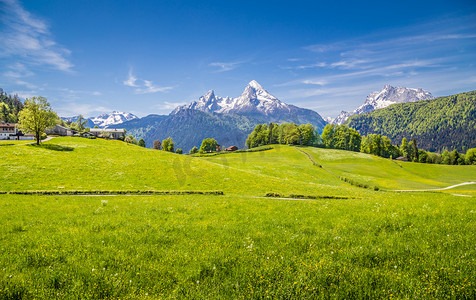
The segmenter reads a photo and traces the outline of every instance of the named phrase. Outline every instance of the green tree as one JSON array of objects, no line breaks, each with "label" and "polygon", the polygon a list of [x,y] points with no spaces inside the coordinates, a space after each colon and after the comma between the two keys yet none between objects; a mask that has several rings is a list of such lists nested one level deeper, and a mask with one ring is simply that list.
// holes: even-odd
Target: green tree
[{"label": "green tree", "polygon": [[54,126],[56,121],[58,117],[54,111],[53,112],[46,98],[42,97],[33,97],[25,100],[25,105],[23,109],[19,114],[19,128],[23,131],[27,133],[34,133],[38,146],[40,143],[40,138],[47,128]]},{"label": "green tree", "polygon": [[310,146],[314,144],[316,140],[317,132],[316,134],[315,129],[311,124],[299,125],[298,130],[300,137],[300,144],[303,145]]},{"label": "green tree", "polygon": [[174,147],[175,145],[171,137],[167,137],[169,138],[163,140],[162,143],[162,150],[170,152],[175,152],[175,148]]},{"label": "green tree", "polygon": [[199,150],[200,153],[215,152],[218,145],[218,143],[215,139],[209,138],[203,140]]},{"label": "green tree", "polygon": [[10,112],[8,105],[4,103],[0,102],[0,120],[2,120],[7,123],[8,121],[9,123],[9,110]]},{"label": "green tree", "polygon": [[418,158],[418,162],[423,163],[427,163],[428,159],[428,153],[426,151],[422,150],[418,150],[419,154]]},{"label": "green tree", "polygon": [[77,123],[77,127],[78,131],[83,132],[84,132],[86,124],[87,124],[87,119],[86,121],[82,115],[79,115],[78,119],[76,123]]},{"label": "green tree", "polygon": [[402,156],[408,158],[406,159],[410,159],[409,156],[409,152],[407,139],[404,137],[402,140],[401,144],[400,149]]},{"label": "green tree", "polygon": [[448,150],[445,150],[441,155],[441,163],[444,164],[449,165],[450,163],[450,154]]},{"label": "green tree", "polygon": [[179,148],[176,150],[177,155],[178,154],[183,154],[183,150]]},{"label": "green tree", "polygon": [[335,140],[334,141],[334,136],[336,129],[336,125],[334,124],[327,124],[324,128],[322,133],[321,136],[321,137],[324,147],[329,148],[334,148]]},{"label": "green tree", "polygon": [[471,165],[476,165],[476,148],[470,148],[472,149],[468,149],[465,156],[465,160],[466,164]]},{"label": "green tree", "polygon": [[138,145],[141,147],[146,147],[146,144],[144,139],[142,138],[138,141]]},{"label": "green tree", "polygon": [[199,150],[198,149],[195,145],[191,150],[190,148],[189,154],[193,154],[198,153]]}]

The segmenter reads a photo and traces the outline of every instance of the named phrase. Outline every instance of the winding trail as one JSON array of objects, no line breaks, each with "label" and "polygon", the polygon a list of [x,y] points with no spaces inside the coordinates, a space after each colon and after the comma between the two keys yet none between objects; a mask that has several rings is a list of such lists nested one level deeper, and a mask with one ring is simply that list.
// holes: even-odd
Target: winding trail
[{"label": "winding trail", "polygon": [[466,182],[462,183],[450,186],[443,188],[433,189],[429,189],[411,190],[394,190],[392,191],[399,192],[417,192],[434,191],[439,191],[446,190],[461,186],[468,185],[476,184],[476,182]]}]

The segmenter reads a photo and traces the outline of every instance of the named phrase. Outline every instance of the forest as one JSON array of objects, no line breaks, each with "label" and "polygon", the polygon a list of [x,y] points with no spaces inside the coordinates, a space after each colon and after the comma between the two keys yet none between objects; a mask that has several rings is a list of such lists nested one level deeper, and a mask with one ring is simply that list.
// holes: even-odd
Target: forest
[{"label": "forest", "polygon": [[345,150],[376,155],[381,157],[393,159],[398,158],[414,162],[426,163],[455,165],[476,164],[476,148],[471,148],[466,151],[466,154],[459,152],[455,149],[451,151],[445,150],[440,153],[429,152],[418,148],[418,141],[414,138],[408,142],[406,137],[402,138],[400,145],[394,145],[391,139],[386,136],[379,134],[370,134],[363,136],[355,129],[345,125],[327,124],[320,136],[311,124],[301,125],[291,123],[275,124],[258,124],[246,140],[247,147],[250,148],[273,144],[282,144],[312,146],[324,148]]},{"label": "forest", "polygon": [[1,87],[0,90],[0,121],[8,123],[18,123],[18,116],[19,112],[23,109],[23,104],[17,95],[12,96],[5,93]]},{"label": "forest", "polygon": [[420,147],[433,152],[440,152],[451,149],[463,152],[468,149],[476,147],[476,91],[471,91],[450,96],[416,102],[396,104],[368,113],[350,117],[345,124],[359,131],[362,135],[377,134],[384,135],[394,141],[399,141],[406,136],[410,140],[416,139]]}]

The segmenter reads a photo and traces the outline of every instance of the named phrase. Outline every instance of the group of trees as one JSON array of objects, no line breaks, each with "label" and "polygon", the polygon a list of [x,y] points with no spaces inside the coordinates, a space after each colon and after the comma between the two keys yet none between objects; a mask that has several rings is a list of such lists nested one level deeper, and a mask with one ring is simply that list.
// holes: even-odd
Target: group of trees
[{"label": "group of trees", "polygon": [[181,154],[183,153],[183,150],[179,148],[175,150],[175,144],[172,138],[170,136],[162,141],[158,140],[155,140],[153,143],[153,149],[160,150],[161,150],[174,153]]},{"label": "group of trees", "polygon": [[362,138],[360,134],[354,129],[344,125],[327,124],[324,129],[321,136],[322,141],[322,145],[327,148],[338,149],[353,151],[360,151],[361,144]]},{"label": "group of trees", "polygon": [[299,125],[292,123],[287,123],[279,124],[272,123],[268,124],[258,124],[253,131],[248,137],[246,141],[246,147],[251,148],[272,144],[284,144],[299,145],[316,146],[320,144],[320,140],[319,135],[315,129],[311,124]]},{"label": "group of trees", "polygon": [[304,125],[298,125],[291,123],[287,123],[279,125],[271,123],[272,124],[261,124],[257,125],[246,141],[246,145],[250,148],[271,144],[309,145],[314,146],[333,149],[339,149],[366,153],[388,158],[395,158],[403,156],[409,161],[425,163],[459,165],[468,164],[476,164],[476,148],[469,149],[466,154],[460,153],[456,150],[451,151],[445,150],[441,154],[428,152],[418,148],[416,138],[409,142],[404,138],[401,140],[401,146],[393,145],[391,140],[386,136],[378,134],[370,134],[362,137],[358,131],[345,125],[326,124],[321,136],[318,134],[310,124]]},{"label": "group of trees", "polygon": [[0,88],[0,121],[7,123],[17,123],[18,121],[20,111],[22,110],[24,106],[20,99],[19,99],[18,95],[11,96],[6,94],[2,88]]}]

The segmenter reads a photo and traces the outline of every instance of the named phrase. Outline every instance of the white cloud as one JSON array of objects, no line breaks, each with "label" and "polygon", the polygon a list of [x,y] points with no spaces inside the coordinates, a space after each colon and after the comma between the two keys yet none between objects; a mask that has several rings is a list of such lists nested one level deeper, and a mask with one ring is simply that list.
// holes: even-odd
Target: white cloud
[{"label": "white cloud", "polygon": [[235,69],[238,65],[242,63],[243,62],[213,62],[209,64],[209,66],[218,68],[217,72],[221,72],[228,71]]},{"label": "white cloud", "polygon": [[124,85],[132,87],[137,87],[136,83],[137,79],[134,75],[133,77],[132,70],[130,70],[128,75],[128,79],[124,81],[123,82]]},{"label": "white cloud", "polygon": [[54,108],[58,115],[64,117],[68,117],[76,115],[82,114],[83,116],[94,117],[100,114],[113,111],[113,109],[108,107],[93,105],[92,104],[80,103],[74,101],[70,101],[66,103],[63,100],[59,105],[55,105]]},{"label": "white cloud", "polygon": [[[73,64],[67,58],[70,54],[69,50],[57,44],[53,39],[45,21],[34,16],[24,9],[17,0],[2,0],[0,4],[2,12],[0,16],[3,27],[0,31],[0,40],[2,40],[2,46],[0,50],[0,57],[6,57],[10,59],[20,59],[30,65],[47,65],[55,69],[68,72],[72,71]],[[15,74],[9,73],[10,77]]]},{"label": "white cloud", "polygon": [[13,95],[17,95],[21,98],[25,99],[30,98],[35,96],[39,96],[39,92],[36,90],[26,90],[28,91],[21,90],[17,90],[19,91],[14,91],[10,94]]},{"label": "white cloud", "polygon": [[161,92],[165,92],[174,88],[170,86],[164,87],[157,86],[152,83],[152,81],[144,80],[143,79],[144,85],[144,86],[136,89],[135,92],[139,94],[144,94]]},{"label": "white cloud", "polygon": [[37,89],[38,87],[36,85],[32,84],[29,83],[21,80],[17,80],[15,83],[18,85],[22,85],[27,87],[29,89]]},{"label": "white cloud", "polygon": [[184,102],[173,102],[163,101],[165,102],[155,105],[155,106],[158,110],[165,111],[169,111],[174,109],[179,106],[182,106],[188,103]]},{"label": "white cloud", "polygon": [[143,79],[139,79],[132,74],[132,70],[130,70],[128,75],[128,79],[124,81],[123,82],[124,85],[135,88],[134,92],[137,94],[145,94],[161,92],[165,92],[173,89],[175,87],[169,86],[167,86],[163,87],[155,85],[152,81]]}]

